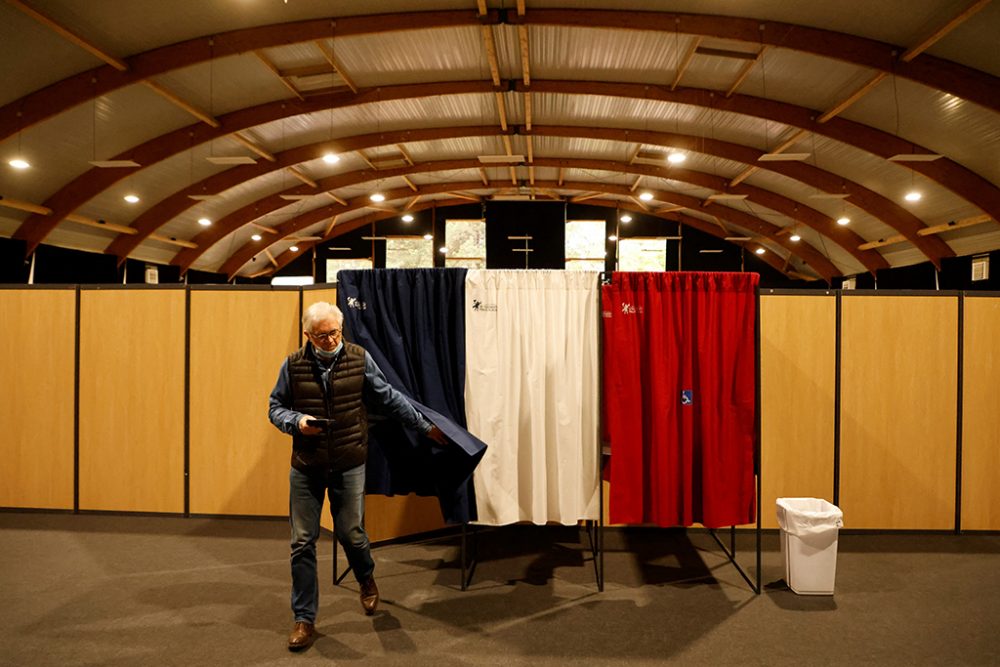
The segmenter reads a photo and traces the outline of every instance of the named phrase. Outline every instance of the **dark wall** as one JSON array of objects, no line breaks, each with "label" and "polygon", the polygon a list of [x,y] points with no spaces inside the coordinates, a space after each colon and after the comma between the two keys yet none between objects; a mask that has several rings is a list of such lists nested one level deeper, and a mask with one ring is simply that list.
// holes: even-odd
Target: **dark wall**
[{"label": "dark wall", "polygon": [[[120,284],[124,281],[129,284],[141,284],[145,282],[145,272],[148,262],[128,259],[120,266],[116,256],[66,249],[42,244],[36,251],[34,258],[34,284]],[[10,239],[0,239],[0,284],[26,284],[29,276],[31,261],[25,258],[25,241]],[[178,266],[157,264],[158,278],[160,284],[184,283]],[[227,283],[226,275],[199,271],[188,271],[187,282],[193,284],[216,283]]]},{"label": "dark wall", "polygon": [[[972,281],[972,256],[943,259],[940,272],[929,262],[903,267],[880,270],[875,277],[869,273],[857,275],[856,289],[958,290],[977,291],[1000,291],[1000,250],[988,253],[990,264],[990,276],[988,280]],[[836,278],[833,284],[833,288],[841,288],[844,278]]]},{"label": "dark wall", "polygon": [[29,275],[30,261],[25,258],[26,242],[20,240],[6,239],[0,239],[0,283],[7,284],[26,284]]},{"label": "dark wall", "polygon": [[[659,217],[631,213],[633,221],[627,224],[618,223],[618,212],[615,208],[556,202],[489,202],[415,212],[413,222],[405,223],[397,217],[374,223],[302,252],[301,256],[281,269],[277,275],[313,275],[319,283],[333,278],[325,275],[327,258],[373,258],[375,268],[385,266],[385,242],[363,240],[363,236],[433,235],[435,266],[444,266],[445,256],[437,250],[444,245],[446,218],[487,219],[487,267],[525,269],[525,254],[528,268],[564,268],[565,221],[569,219],[605,220],[606,237],[616,234],[624,238],[640,236],[683,236],[683,241],[667,240],[666,271],[754,271],[760,273],[762,288],[826,288],[824,282],[791,280],[736,244]],[[41,245],[35,253],[35,284],[85,284],[144,283],[146,263],[130,259],[120,266],[116,257]],[[988,281],[971,281],[972,256],[944,259],[939,273],[929,262],[857,276],[857,289],[983,290],[1000,291],[1000,250],[989,253],[992,271]],[[31,263],[25,260],[25,242],[0,238],[0,283],[26,284]],[[226,275],[192,270],[182,277],[177,266],[158,265],[159,283],[223,284],[228,282]],[[605,270],[614,270],[615,242],[607,240]],[[524,241],[512,240],[508,236],[533,236],[528,245],[531,253],[515,252],[524,248]],[[270,282],[270,276],[255,279],[237,278],[239,284]],[[831,286],[838,289],[844,280],[837,277]]]},{"label": "dark wall", "polygon": [[[565,264],[565,205],[560,202],[491,202],[486,205],[487,269],[563,269]],[[531,236],[528,240],[510,239],[516,237]]]}]

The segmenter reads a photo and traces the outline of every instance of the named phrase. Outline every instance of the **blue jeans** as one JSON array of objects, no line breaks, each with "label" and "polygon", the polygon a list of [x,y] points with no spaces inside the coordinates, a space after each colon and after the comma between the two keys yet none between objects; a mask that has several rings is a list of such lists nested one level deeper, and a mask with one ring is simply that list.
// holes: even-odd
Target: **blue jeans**
[{"label": "blue jeans", "polygon": [[308,475],[292,468],[290,474],[291,575],[292,579],[291,604],[295,622],[315,623],[319,597],[317,573],[316,544],[320,531],[320,519],[325,495],[329,496],[336,538],[343,548],[359,584],[373,575],[374,563],[370,551],[369,539],[362,525],[364,510],[365,465],[344,471]]}]

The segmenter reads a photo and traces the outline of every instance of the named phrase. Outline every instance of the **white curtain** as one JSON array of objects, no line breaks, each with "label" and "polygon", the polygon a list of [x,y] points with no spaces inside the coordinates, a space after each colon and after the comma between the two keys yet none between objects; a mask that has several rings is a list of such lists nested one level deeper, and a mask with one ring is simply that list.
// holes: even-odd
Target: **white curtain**
[{"label": "white curtain", "polygon": [[598,519],[600,485],[598,468],[599,428],[599,276],[598,272],[485,270],[469,270],[466,283],[466,409],[469,430],[488,444],[488,449],[474,476],[479,522],[490,526],[519,522],[575,524],[579,519]]}]

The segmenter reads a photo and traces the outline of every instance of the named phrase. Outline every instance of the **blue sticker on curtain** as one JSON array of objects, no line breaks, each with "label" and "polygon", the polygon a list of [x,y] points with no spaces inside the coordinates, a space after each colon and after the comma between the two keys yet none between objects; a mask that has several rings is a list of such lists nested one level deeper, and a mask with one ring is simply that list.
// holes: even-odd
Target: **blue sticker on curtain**
[{"label": "blue sticker on curtain", "polygon": [[487,446],[466,430],[464,395],[465,369],[465,269],[373,269],[338,271],[337,302],[344,314],[345,338],[365,348],[382,370],[390,384],[405,395],[417,409],[442,430],[456,446],[432,447],[429,440],[405,429],[393,421],[373,419],[369,434],[366,490],[370,493],[388,495],[413,493],[438,496],[446,523],[463,523],[477,518],[472,475]]}]

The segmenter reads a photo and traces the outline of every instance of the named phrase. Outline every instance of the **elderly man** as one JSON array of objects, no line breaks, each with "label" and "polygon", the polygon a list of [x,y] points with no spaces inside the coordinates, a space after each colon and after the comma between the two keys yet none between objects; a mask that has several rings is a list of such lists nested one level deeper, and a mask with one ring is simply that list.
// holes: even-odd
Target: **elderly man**
[{"label": "elderly man", "polygon": [[342,545],[361,589],[361,603],[365,614],[374,615],[379,599],[369,541],[362,524],[364,513],[365,467],[367,452],[368,406],[445,445],[446,437],[410,405],[406,398],[387,383],[384,375],[364,348],[342,340],[343,313],[334,305],[320,301],[307,308],[302,322],[307,344],[284,360],[269,402],[269,419],[278,429],[293,436],[290,478],[291,565],[292,583],[291,603],[295,624],[287,642],[290,650],[304,649],[312,643],[319,596],[315,545],[320,531],[320,519],[325,493],[329,496],[337,541]]}]

